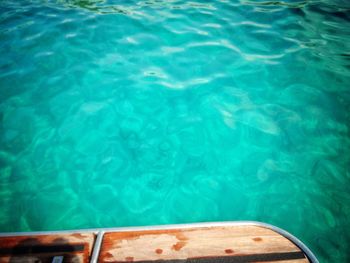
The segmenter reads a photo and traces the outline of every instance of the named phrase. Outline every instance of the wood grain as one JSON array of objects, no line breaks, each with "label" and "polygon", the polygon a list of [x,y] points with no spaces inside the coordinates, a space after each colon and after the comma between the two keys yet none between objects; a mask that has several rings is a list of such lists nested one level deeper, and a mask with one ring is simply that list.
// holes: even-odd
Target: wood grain
[{"label": "wood grain", "polygon": [[[228,227],[218,227],[166,230],[160,230],[106,233],[103,240],[102,249],[100,252],[99,262],[116,262],[145,261],[162,260],[203,258],[228,256],[232,257],[237,256],[278,253],[297,252],[301,250],[287,239],[274,231],[262,227],[254,226],[230,226]],[[303,263],[310,262],[305,258],[301,259],[291,260],[287,262]]]}]

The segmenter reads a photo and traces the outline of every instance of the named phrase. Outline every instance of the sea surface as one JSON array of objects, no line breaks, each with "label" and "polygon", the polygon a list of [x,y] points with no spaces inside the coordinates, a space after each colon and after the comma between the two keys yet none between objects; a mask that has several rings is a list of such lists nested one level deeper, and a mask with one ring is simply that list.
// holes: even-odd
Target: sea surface
[{"label": "sea surface", "polygon": [[350,2],[346,0],[261,1],[247,0],[186,1],[172,0],[127,1],[79,0],[0,0],[0,231],[34,231],[182,223],[208,221],[255,220],[273,224],[290,232],[306,243],[322,262],[350,262]]}]

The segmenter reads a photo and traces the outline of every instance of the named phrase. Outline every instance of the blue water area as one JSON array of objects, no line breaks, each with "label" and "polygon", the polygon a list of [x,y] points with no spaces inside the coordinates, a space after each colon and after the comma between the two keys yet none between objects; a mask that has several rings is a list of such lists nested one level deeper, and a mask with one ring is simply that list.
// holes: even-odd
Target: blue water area
[{"label": "blue water area", "polygon": [[204,221],[255,220],[273,224],[287,230],[306,243],[322,262],[350,262],[350,190],[350,2],[346,0],[288,0],[280,1],[226,0],[204,1],[158,0],[109,1],[99,0],[22,0],[0,0],[0,231],[34,231],[180,223]]}]

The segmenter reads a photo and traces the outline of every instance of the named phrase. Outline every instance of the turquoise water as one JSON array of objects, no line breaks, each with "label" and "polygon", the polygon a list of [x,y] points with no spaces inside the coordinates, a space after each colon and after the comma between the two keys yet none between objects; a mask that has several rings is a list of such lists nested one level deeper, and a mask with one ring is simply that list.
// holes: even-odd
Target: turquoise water
[{"label": "turquoise water", "polygon": [[263,1],[141,1],[30,1],[0,0],[0,231],[50,230],[232,220],[258,220],[284,228],[304,241],[315,253],[322,262],[350,262],[350,193],[349,189],[350,177],[350,4],[347,0]]}]

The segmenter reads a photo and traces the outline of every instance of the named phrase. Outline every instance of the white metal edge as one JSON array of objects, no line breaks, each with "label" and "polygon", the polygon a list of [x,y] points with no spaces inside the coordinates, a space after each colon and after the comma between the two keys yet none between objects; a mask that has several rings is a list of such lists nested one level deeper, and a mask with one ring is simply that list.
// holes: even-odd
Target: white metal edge
[{"label": "white metal edge", "polygon": [[97,263],[103,239],[103,238],[105,231],[101,231],[97,233],[96,241],[94,243],[92,250],[92,255],[90,259],[90,263]]},{"label": "white metal edge", "polygon": [[235,226],[239,225],[242,226],[247,225],[264,227],[272,230],[280,234],[285,237],[291,241],[301,249],[312,263],[320,263],[310,249],[302,242],[297,238],[288,232],[282,229],[272,225],[265,223],[254,221],[227,221],[223,222],[205,222],[197,223],[179,224],[161,225],[147,226],[125,227],[106,228],[86,229],[72,230],[54,231],[46,231],[22,232],[0,233],[0,237],[11,236],[43,235],[54,234],[68,234],[80,232],[89,233],[93,233],[97,234],[96,242],[93,248],[93,252],[91,260],[91,263],[96,263],[98,258],[98,254],[102,241],[103,234],[106,232],[127,232],[141,230],[156,230],[177,229],[181,229],[201,227],[210,227],[231,226]]}]

